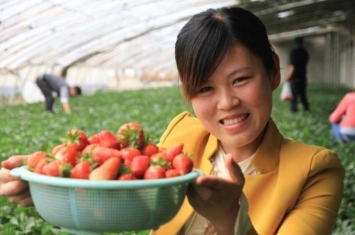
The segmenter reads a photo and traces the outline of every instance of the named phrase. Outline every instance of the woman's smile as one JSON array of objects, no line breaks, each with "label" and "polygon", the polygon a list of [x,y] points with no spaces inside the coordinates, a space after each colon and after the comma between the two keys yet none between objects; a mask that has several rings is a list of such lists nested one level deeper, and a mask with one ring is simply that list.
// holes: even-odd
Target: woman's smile
[{"label": "woman's smile", "polygon": [[248,118],[249,114],[246,114],[242,115],[238,117],[230,119],[222,119],[220,122],[222,125],[227,126],[233,125],[241,122]]}]

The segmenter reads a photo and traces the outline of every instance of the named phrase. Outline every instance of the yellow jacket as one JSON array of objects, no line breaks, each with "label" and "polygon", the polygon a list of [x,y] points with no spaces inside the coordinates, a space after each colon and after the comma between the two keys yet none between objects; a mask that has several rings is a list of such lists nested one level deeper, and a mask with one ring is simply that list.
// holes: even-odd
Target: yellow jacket
[{"label": "yellow jacket", "polygon": [[[321,147],[309,145],[284,138],[279,132],[272,119],[270,119],[265,136],[251,163],[260,173],[259,175],[247,175],[243,191],[248,201],[249,207],[249,216],[255,229],[259,235],[330,235],[336,219],[342,196],[343,190],[344,169],[339,160],[337,155],[332,151]],[[196,118],[187,112],[184,112],[174,118],[161,138],[160,145],[168,148],[178,143],[184,143],[184,151],[194,155],[194,166],[209,175],[213,167],[208,159],[216,152],[218,145],[217,138],[208,133]],[[185,223],[193,211],[186,199],[177,215],[169,222],[163,225],[156,231],[152,231],[151,235],[175,235]],[[252,230],[249,234],[255,234]]]}]

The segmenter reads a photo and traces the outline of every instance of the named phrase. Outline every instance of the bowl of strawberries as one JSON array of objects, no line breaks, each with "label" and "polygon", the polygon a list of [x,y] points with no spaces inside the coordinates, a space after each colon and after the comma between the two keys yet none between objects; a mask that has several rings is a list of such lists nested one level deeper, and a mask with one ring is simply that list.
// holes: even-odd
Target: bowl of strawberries
[{"label": "bowl of strawberries", "polygon": [[62,141],[48,151],[37,151],[29,154],[24,165],[10,171],[11,175],[28,181],[33,201],[36,209],[43,219],[67,232],[74,234],[101,234],[105,232],[114,232],[137,231],[158,228],[172,219],[180,208],[184,200],[189,184],[197,178],[202,172],[193,168],[192,156],[184,152],[184,143],[179,143],[169,148],[161,148],[147,138],[141,125],[137,123],[132,122],[121,125],[116,133],[108,130],[103,130],[93,136],[87,136],[83,130],[73,129],[66,132]]}]

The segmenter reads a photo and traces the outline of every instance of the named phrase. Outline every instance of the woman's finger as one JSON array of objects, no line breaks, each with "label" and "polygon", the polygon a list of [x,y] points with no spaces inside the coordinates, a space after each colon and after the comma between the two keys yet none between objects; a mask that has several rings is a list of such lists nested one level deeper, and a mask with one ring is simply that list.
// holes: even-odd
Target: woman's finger
[{"label": "woman's finger", "polygon": [[26,157],[25,155],[14,155],[16,156],[12,156],[6,160],[2,162],[2,167],[3,167],[10,170],[14,168],[22,166]]},{"label": "woman's finger", "polygon": [[26,191],[28,191],[28,184],[26,181],[18,180],[13,180],[6,183],[2,184],[1,185],[0,190],[0,194],[1,196],[12,197],[10,196],[18,195]]},{"label": "woman's finger", "polygon": [[234,161],[232,156],[231,154],[227,154],[225,157],[225,164],[229,174],[231,180],[238,183],[238,184],[243,186],[245,181],[245,179],[242,171],[238,164]]}]

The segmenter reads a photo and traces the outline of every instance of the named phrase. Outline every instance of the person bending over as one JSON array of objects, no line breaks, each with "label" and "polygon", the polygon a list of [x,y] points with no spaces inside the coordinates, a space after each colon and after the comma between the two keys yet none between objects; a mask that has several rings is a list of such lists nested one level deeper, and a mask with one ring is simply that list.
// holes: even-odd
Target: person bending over
[{"label": "person bending over", "polygon": [[81,87],[77,86],[70,87],[64,78],[53,74],[44,74],[36,78],[36,83],[41,91],[45,98],[45,110],[52,112],[54,112],[53,106],[56,98],[59,97],[62,106],[65,113],[70,114],[71,110],[69,103],[69,98],[81,95]]}]

